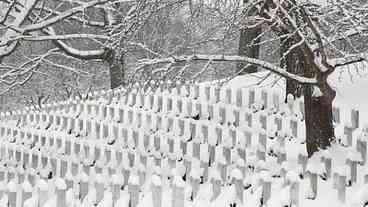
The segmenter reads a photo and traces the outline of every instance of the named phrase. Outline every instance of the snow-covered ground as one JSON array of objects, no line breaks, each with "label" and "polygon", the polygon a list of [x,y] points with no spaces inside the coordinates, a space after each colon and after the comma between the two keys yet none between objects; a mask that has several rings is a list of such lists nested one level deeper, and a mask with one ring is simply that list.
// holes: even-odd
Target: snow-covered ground
[{"label": "snow-covered ground", "polygon": [[365,70],[358,73],[355,69],[350,69],[353,71],[344,70],[336,72],[331,75],[329,79],[330,84],[334,87],[337,93],[337,98],[336,96],[335,104],[341,108],[345,109],[350,108],[354,108],[359,109],[361,119],[363,123],[368,123],[368,73],[368,66]]},{"label": "snow-covered ground", "polygon": [[[336,90],[337,94],[334,103],[334,105],[340,108],[341,112],[341,117],[345,117],[349,118],[351,116],[344,116],[349,114],[351,109],[358,109],[359,111],[362,123],[368,123],[368,66],[364,69],[357,70],[353,66],[349,69],[347,68],[336,70],[328,79],[331,86]],[[283,101],[285,97],[285,80],[276,75],[270,75],[263,81],[264,77],[267,76],[268,72],[261,72],[251,75],[237,76],[226,84],[232,88],[253,88],[257,90],[264,88],[268,90],[271,88],[282,96]],[[343,122],[347,122],[349,120],[342,120]],[[257,85],[261,81],[263,82]]]},{"label": "snow-covered ground", "polygon": [[[28,118],[18,126],[2,124],[8,130],[0,130],[1,150],[24,150],[30,147],[33,151],[21,151],[33,154],[29,162],[46,152],[48,157],[56,157],[70,164],[60,171],[68,171],[64,178],[69,181],[78,176],[83,182],[111,184],[106,177],[116,178],[116,183],[121,186],[122,176],[130,184],[139,185],[140,191],[138,207],[156,207],[153,203],[154,191],[149,186],[153,184],[162,187],[162,207],[176,207],[171,200],[177,198],[172,193],[179,193],[173,189],[173,185],[182,188],[191,193],[194,188],[188,177],[198,178],[202,172],[200,168],[209,161],[210,146],[214,147],[215,153],[213,162],[209,168],[209,178],[220,181],[220,193],[214,201],[210,200],[214,195],[211,182],[201,183],[197,196],[183,195],[184,207],[228,207],[230,203],[237,201],[237,206],[254,207],[284,207],[291,202],[291,183],[300,183],[298,195],[299,207],[324,206],[364,207],[360,202],[368,202],[368,188],[364,180],[368,173],[368,163],[357,166],[357,181],[351,186],[346,186],[346,204],[340,202],[337,190],[334,186],[334,173],[345,176],[347,183],[351,178],[351,168],[346,163],[347,158],[356,161],[361,159],[357,140],[368,141],[368,133],[361,128],[353,130],[351,146],[347,147],[344,125],[350,118],[350,108],[360,109],[360,118],[364,124],[367,114],[368,98],[363,92],[368,83],[367,76],[345,72],[335,73],[329,78],[337,92],[336,105],[340,107],[343,122],[336,125],[336,135],[343,139],[342,144],[335,144],[327,151],[315,154],[305,167],[309,172],[317,174],[317,195],[315,199],[306,199],[312,194],[309,174],[303,172],[303,166],[298,159],[302,156],[306,157],[305,138],[302,117],[297,110],[289,110],[288,105],[280,103],[282,109],[274,111],[272,106],[257,109],[237,106],[234,101],[235,93],[232,94],[231,104],[227,103],[226,87],[220,94],[220,102],[214,100],[212,95],[207,101],[205,88],[201,86],[199,97],[194,98],[187,92],[169,91],[153,93],[154,101],[151,106],[150,98],[133,101],[138,95],[129,95],[126,102],[119,98],[108,101],[103,99],[87,101],[73,109],[54,111],[52,119]],[[256,84],[268,73],[262,72],[255,74],[237,77],[226,84],[232,88],[254,88],[257,92],[265,90],[280,94],[280,101],[284,100],[284,83],[282,79],[276,83],[278,77],[271,75],[260,85]],[[100,186],[88,191],[88,195],[82,201],[92,205],[92,200],[96,200],[96,188],[103,199],[98,202],[100,207],[112,207],[111,196],[119,193],[124,206],[128,206],[127,200],[129,195],[125,190],[118,193]],[[45,181],[45,187],[53,187],[52,180],[47,180],[48,172],[53,171],[51,162],[49,158],[43,167],[37,160],[37,169],[26,169],[26,172],[47,172],[35,178]],[[4,158],[1,152],[0,164],[7,163],[7,168],[1,168],[0,172],[13,170],[13,166],[18,166],[22,170],[22,165],[17,165],[17,159],[9,157],[16,155],[9,152]],[[267,182],[271,182],[271,191],[268,203],[261,205],[260,201]],[[230,179],[240,179],[244,202],[240,204],[236,199],[238,187]],[[235,111],[251,114],[251,121],[240,119],[237,125],[233,115]],[[158,108],[160,95],[167,99],[161,101],[166,103],[170,97],[173,102],[171,110]],[[321,158],[332,158],[331,177],[326,180],[327,168]],[[190,113],[185,110],[188,103],[201,104],[201,113],[194,109]],[[71,123],[79,119],[93,124],[89,129],[87,125],[73,127]],[[48,201],[46,206],[55,206],[55,195],[52,189],[51,195],[45,195]],[[69,201],[81,202],[80,198],[69,198],[72,191],[80,192],[84,190],[68,188]],[[181,178],[188,162],[191,166],[185,181]],[[281,119],[282,125],[275,136],[276,119]],[[291,122],[297,122],[297,135],[293,135]],[[157,120],[151,120],[152,116],[168,121],[157,125]],[[245,150],[245,158],[241,158],[235,149]],[[266,116],[267,127],[262,127],[261,116]],[[107,151],[97,156],[94,147]],[[124,116],[116,111],[111,114],[111,109],[125,110]],[[205,106],[213,106],[211,117]],[[187,144],[186,150],[181,149],[181,140]],[[99,131],[101,123],[109,129]],[[35,137],[45,137],[48,141],[42,144],[41,139]],[[277,163],[283,152],[286,159]],[[191,122],[197,127],[192,135]],[[32,132],[32,137],[25,136],[23,132]],[[70,150],[66,150],[66,139],[70,144]],[[173,145],[173,153],[169,151],[171,140]],[[204,134],[202,126],[207,126],[208,131]],[[167,176],[174,176],[172,185]],[[221,129],[221,136],[217,137],[217,129]],[[23,131],[15,135],[10,133],[18,130]],[[288,172],[286,177],[282,173],[282,168]],[[222,116],[219,108],[224,108],[225,112]],[[246,132],[251,133],[249,145],[248,138]],[[181,109],[178,104],[177,100],[182,100]],[[223,179],[223,169],[228,172]],[[65,121],[57,122],[56,116]],[[9,190],[13,181],[7,183]],[[232,130],[239,134],[233,137]],[[169,117],[173,122],[169,128]],[[173,159],[176,167],[168,160]],[[32,112],[36,117],[40,112]],[[112,154],[118,157],[122,158],[111,158]],[[149,177],[145,179],[140,172]],[[119,129],[116,135],[114,127]],[[79,152],[75,152],[78,143]],[[227,162],[225,156],[231,156]],[[78,165],[72,165],[71,159]],[[35,190],[41,186],[32,186]],[[181,120],[184,128],[180,129]],[[260,135],[265,135],[263,142]],[[35,146],[42,151],[34,150]],[[143,165],[142,158],[147,161]],[[95,162],[95,168],[90,166]],[[303,180],[298,175],[304,175]],[[122,129],[127,130],[125,135]]]}]

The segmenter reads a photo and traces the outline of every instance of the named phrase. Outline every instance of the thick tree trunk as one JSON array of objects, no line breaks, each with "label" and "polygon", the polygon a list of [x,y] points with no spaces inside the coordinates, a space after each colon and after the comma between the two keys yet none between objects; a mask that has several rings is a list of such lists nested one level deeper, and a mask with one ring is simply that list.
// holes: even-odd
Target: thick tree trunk
[{"label": "thick tree trunk", "polygon": [[314,87],[318,86],[304,86],[305,119],[306,129],[306,141],[308,156],[311,157],[313,153],[322,149],[326,149],[335,138],[332,115],[332,103],[337,93],[327,84],[327,76],[322,78],[318,78],[319,83],[318,87],[322,93],[313,93]]},{"label": "thick tree trunk", "polygon": [[[312,87],[308,86],[309,87],[305,87],[304,93],[305,105],[305,113],[306,135],[307,151],[309,156],[320,149],[325,149],[329,146],[331,142],[335,137],[333,125],[332,120],[332,101],[327,98],[323,96],[319,97],[312,97]],[[333,91],[330,92],[333,93]]]}]

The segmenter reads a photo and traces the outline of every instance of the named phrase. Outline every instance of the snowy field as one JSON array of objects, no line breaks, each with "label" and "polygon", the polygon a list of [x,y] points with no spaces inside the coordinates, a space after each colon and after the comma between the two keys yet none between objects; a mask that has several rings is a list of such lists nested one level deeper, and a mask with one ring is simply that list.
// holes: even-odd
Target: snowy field
[{"label": "snowy field", "polygon": [[[1,116],[0,128],[1,146],[0,192],[1,196],[0,206],[59,206],[138,207],[200,207],[204,206],[223,207],[232,205],[250,207],[288,207],[331,206],[362,207],[368,200],[368,167],[366,163],[368,132],[363,126],[367,115],[368,97],[361,92],[367,85],[366,76],[350,79],[348,74],[335,74],[330,78],[335,80],[338,93],[335,105],[340,107],[342,122],[336,124],[336,135],[342,141],[334,144],[329,150],[318,153],[308,161],[306,153],[303,117],[298,100],[288,105],[283,103],[284,98],[282,82],[270,89],[267,83],[272,83],[273,77],[263,83],[264,87],[249,87],[260,79],[237,77],[226,85],[217,93],[213,83],[207,83],[163,91],[149,92],[144,95],[135,90],[126,96],[114,91],[114,96],[96,93],[96,99],[85,101],[72,100],[48,106],[41,112],[30,110]],[[360,127],[345,131],[346,126],[352,126],[350,112],[353,107],[360,110]],[[275,94],[279,97],[277,102],[273,99]]]},{"label": "snowy field", "polygon": [[[342,109],[342,113],[350,113],[345,111],[344,109],[348,110],[355,108],[359,110],[361,118],[362,117],[368,117],[368,93],[364,90],[368,88],[368,69],[361,69],[357,70],[352,66],[350,71],[341,69],[334,72],[329,78],[329,82],[337,92],[335,100],[334,105]],[[280,94],[281,99],[285,99],[285,81],[281,80],[274,85],[274,80],[278,79],[278,75],[272,75],[264,81],[263,81],[261,85],[254,85],[257,83],[264,77],[266,73],[261,72],[252,76],[254,77],[239,76],[235,78],[228,83],[228,86],[235,88],[254,88],[255,90],[259,90],[266,87],[268,91],[272,84],[273,88],[270,90],[273,90]],[[360,119],[364,123],[368,123],[364,118]],[[343,117],[349,118],[349,116],[345,115]]]}]

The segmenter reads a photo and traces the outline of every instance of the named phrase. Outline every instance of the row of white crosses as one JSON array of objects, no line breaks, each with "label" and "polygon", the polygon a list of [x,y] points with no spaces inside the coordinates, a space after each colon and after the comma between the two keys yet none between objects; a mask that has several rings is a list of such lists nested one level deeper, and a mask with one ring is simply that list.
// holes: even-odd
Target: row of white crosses
[{"label": "row of white crosses", "polygon": [[[199,100],[204,104],[212,104],[216,103],[236,106],[240,107],[255,108],[259,110],[263,107],[278,111],[293,110],[293,103],[289,103],[289,107],[280,107],[280,102],[278,94],[271,91],[262,90],[261,94],[259,96],[254,89],[248,89],[246,88],[234,90],[230,88],[204,85],[184,85],[176,88],[161,90],[159,89],[153,92],[150,89],[143,92],[141,90],[135,89],[124,94],[124,90],[120,89],[113,91],[101,92],[102,96],[95,95],[95,97],[105,97],[100,99],[93,98],[92,102],[100,101],[101,100],[106,104],[110,104],[118,99],[125,104],[131,105],[137,103],[137,105],[146,105],[150,102],[151,106],[153,105],[154,99],[153,95],[155,95],[157,103],[163,100],[156,98],[163,96],[172,98],[172,101],[184,102],[182,98]],[[66,109],[76,105],[82,101],[80,100],[76,99],[70,100],[45,106],[47,112],[54,110]],[[23,112],[18,111],[11,114],[24,115],[29,113],[29,109]],[[141,97],[144,92],[145,98]],[[273,100],[269,97],[271,94]],[[255,98],[261,99],[259,101]],[[247,93],[249,97],[246,97]],[[298,108],[302,108],[302,106]]]},{"label": "row of white crosses", "polygon": [[[121,106],[131,107],[133,109],[141,109],[147,111],[159,112],[166,115],[178,116],[186,118],[199,115],[201,119],[207,119],[209,117],[222,124],[234,124],[239,125],[238,120],[242,117],[238,114],[242,112],[252,113],[253,111],[246,107],[240,107],[219,103],[209,104],[200,100],[196,100],[185,97],[185,98],[179,97],[175,101],[175,96],[171,95],[169,96],[161,94],[144,94],[146,100],[143,105],[142,101],[137,101],[143,99],[143,94],[130,93],[127,98],[118,100],[111,104],[107,105],[102,102],[92,101],[84,101],[65,108],[62,110],[53,110],[54,113],[68,114],[72,117],[85,116],[89,118],[98,120],[107,119],[110,121],[119,121],[121,115],[116,108],[121,108]],[[32,113],[28,113],[23,116],[23,120]],[[266,111],[261,115],[267,116]],[[35,117],[36,121],[41,117]]]},{"label": "row of white crosses", "polygon": [[[56,172],[55,174],[57,175],[60,173],[60,176],[71,177],[72,172],[68,171],[71,169],[72,164],[73,161],[72,157],[65,157],[65,156],[61,158],[59,157],[56,162],[60,164],[56,164]],[[26,161],[26,166],[36,166],[36,171],[43,172],[45,173],[41,173],[45,178],[52,167],[52,166],[51,162],[52,158],[50,158],[51,153],[46,155],[49,156],[48,160],[45,156],[46,160],[46,164],[42,167],[42,159],[39,157],[42,157],[42,152],[40,152],[36,151],[37,159],[39,160],[35,163],[37,164],[32,164],[30,165],[29,163],[32,163],[33,160],[28,161],[28,163]],[[9,149],[4,150],[8,153],[2,154],[2,158],[7,158],[7,160],[14,160],[16,156],[16,149],[10,147],[10,151]],[[58,169],[64,169],[60,166],[63,164],[59,161],[62,159],[70,163],[72,163],[71,164],[67,164],[67,173],[63,173],[59,172],[61,170],[57,170]],[[18,162],[22,163],[25,161],[20,159],[24,159],[25,155],[23,154],[27,154],[26,150],[23,149],[25,148],[19,148],[23,155],[20,156]],[[220,182],[213,182],[214,184],[215,185],[219,183],[223,182],[220,176],[212,176],[212,178],[216,180],[216,179]],[[190,174],[192,178],[194,177],[198,180],[198,176],[194,175],[197,174],[195,171],[191,172]],[[108,174],[113,169],[119,169],[121,168],[112,167],[112,169],[108,170],[105,169],[104,173]],[[97,170],[94,168],[90,169],[89,172],[90,176],[92,173],[92,177],[96,177],[94,172],[92,169]],[[28,155],[28,159],[30,159],[34,156],[30,156],[29,154],[32,154],[32,151],[28,151]],[[196,169],[202,167],[198,165],[192,167],[192,169]],[[42,149],[46,151],[48,147],[43,145]],[[243,176],[244,175],[238,176],[240,175],[236,176],[238,180],[242,180],[242,178],[238,178]],[[118,176],[113,176],[113,175],[110,177],[127,177],[122,175]],[[265,186],[269,186],[271,184],[268,182],[266,182]],[[241,186],[238,186],[239,190],[243,190]],[[101,168],[103,168],[103,163],[105,163],[106,162],[102,162]],[[6,144],[1,146],[6,146],[10,145],[10,143],[7,145]],[[121,161],[121,163],[127,163],[125,160],[125,162]],[[139,185],[143,184],[139,181]],[[264,191],[268,192],[271,190],[266,190]],[[32,172],[33,171],[27,170],[28,172]],[[111,166],[108,164],[106,164],[106,166]],[[137,169],[138,173],[139,175],[139,169]],[[9,155],[11,155],[9,157],[5,157]],[[197,182],[193,182],[197,184],[199,183]],[[150,169],[155,169],[153,168],[147,168]],[[82,177],[87,177],[85,176],[79,176]],[[13,156],[15,157],[11,158],[12,155]],[[84,153],[80,153],[78,154],[82,154]],[[194,162],[193,160],[192,158],[192,162]],[[218,186],[216,186],[217,190]],[[9,166],[11,166],[10,163]],[[104,176],[107,177],[109,176]],[[130,176],[129,179],[130,181]]]},{"label": "row of white crosses", "polygon": [[[216,160],[223,160],[223,165],[231,163],[232,159],[234,163],[238,157],[242,158],[245,162],[245,156],[246,142],[251,143],[251,140],[245,141],[245,137],[241,137],[241,131],[231,130],[222,132],[223,129],[219,128],[220,142],[208,142],[204,141],[201,128],[196,128],[195,140],[187,142],[188,138],[184,139],[164,131],[159,131],[153,134],[149,134],[143,129],[126,128],[122,126],[121,128],[117,128],[122,132],[119,135],[119,141],[115,142],[113,146],[117,149],[121,150],[125,149],[131,151],[136,149],[140,152],[157,156],[161,156],[160,153],[164,153],[174,159],[179,159],[184,158],[190,161],[194,157],[201,160],[206,163]],[[77,138],[62,132],[53,133],[46,130],[21,131],[16,128],[8,127],[10,128],[0,127],[0,135],[5,139],[9,139],[18,143],[26,143],[29,145],[33,144],[36,149],[44,148],[50,146],[50,143],[53,143],[54,151],[57,152],[58,148],[71,148],[75,145],[80,145],[87,142],[94,144],[95,143],[103,144],[105,142],[99,142],[95,139],[85,139]],[[215,133],[206,135],[217,136]],[[267,137],[264,135],[264,139]]]},{"label": "row of white crosses", "polygon": [[[192,150],[196,156],[199,156],[201,143],[205,150],[210,152],[210,161],[212,162],[216,153],[220,155],[224,152],[228,164],[229,163],[231,152],[237,151],[245,151],[245,147],[258,146],[257,152],[258,158],[264,161],[266,157],[267,137],[266,133],[253,133],[250,131],[245,131],[225,126],[217,125],[206,125],[209,123],[192,120],[192,121],[184,125],[179,131],[173,127],[174,130],[167,130],[167,128],[156,129],[154,132],[143,127],[135,127],[130,125],[118,124],[113,124],[106,122],[105,127],[90,127],[85,131],[93,131],[96,129],[107,128],[100,131],[106,134],[94,133],[95,135],[99,135],[97,140],[96,136],[88,137],[79,137],[73,139],[74,135],[64,134],[60,130],[53,136],[66,137],[70,137],[71,140],[83,140],[85,139],[102,143],[114,143],[110,140],[116,140],[116,145],[122,148],[137,148],[142,151],[151,151],[160,147],[154,146],[154,141],[158,139],[162,146],[170,152],[176,154],[183,154],[184,149],[180,149],[184,147]],[[19,140],[23,140],[25,136],[32,137],[21,142],[32,142],[37,138],[33,134],[33,127],[24,133],[16,133],[16,130],[11,128],[0,128],[0,134],[6,135],[12,138],[21,136]],[[277,151],[274,145],[272,147],[275,152],[279,152],[284,158],[280,158],[280,162],[286,159],[285,150],[282,150],[285,146],[285,137],[278,136],[277,140],[281,143]],[[50,131],[44,130],[34,131],[41,134],[50,134]],[[180,119],[174,118],[173,122],[175,126],[179,126]],[[88,120],[86,126],[91,126],[90,122]],[[186,143],[192,135],[192,141]],[[113,137],[113,139],[105,139],[109,137]],[[251,141],[255,139],[259,141]]]},{"label": "row of white crosses", "polygon": [[[152,111],[153,110],[148,111],[141,108],[130,107],[126,105],[115,107],[107,107],[102,104],[98,105],[85,105],[76,110],[76,112],[70,111],[73,114],[82,114],[81,109],[84,114],[88,114],[88,116],[80,116],[85,120],[95,120],[98,126],[101,122],[111,126],[109,130],[112,128],[112,120],[125,124],[138,126],[143,125],[152,129],[156,128],[164,128],[177,122],[171,121],[176,118],[167,114],[159,113]],[[267,130],[267,127],[273,127],[273,133],[276,131],[285,131],[287,136],[291,134],[295,137],[297,136],[301,137],[303,133],[303,123],[299,122],[295,119],[290,119],[277,115],[269,115],[258,113],[253,113],[246,109],[239,111],[224,111],[222,119],[219,112],[216,115],[218,120],[227,120],[223,117],[233,117],[232,120],[237,122],[236,126],[238,125],[246,131],[263,131]],[[86,130],[86,125],[81,118],[76,119],[66,113],[55,113],[51,112],[48,114],[43,113],[34,114],[30,114],[22,119],[22,123],[30,123],[31,127],[44,129],[50,126],[50,122],[54,122],[53,126],[59,129],[65,129],[69,131],[73,128],[77,130],[82,127]],[[185,117],[181,117],[180,127],[182,127],[184,123],[192,122],[195,120]],[[219,123],[215,123],[204,120],[204,122],[219,125]],[[94,108],[97,110],[87,110],[87,108]],[[200,108],[207,108],[200,104],[199,104]],[[91,113],[91,111],[95,111],[98,113]],[[97,125],[92,124],[92,128]],[[164,122],[169,119],[168,123]],[[299,131],[298,128],[302,128]],[[175,131],[179,130],[173,129]]]},{"label": "row of white crosses", "polygon": [[[21,118],[28,115],[26,114],[33,113],[46,112],[66,110],[70,107],[72,107],[87,99],[81,99],[80,97],[76,96],[63,101],[59,101],[51,103],[43,104],[42,103],[41,108],[36,107],[38,106],[25,107],[22,109],[14,110],[12,111],[0,112],[0,121],[17,121],[23,119]],[[126,89],[122,88],[117,88],[115,89],[103,90],[91,92],[87,94],[83,95],[83,97],[87,97],[88,94],[88,100],[97,100],[104,101],[105,104],[110,104],[112,96],[118,96],[122,94],[126,93]]]},{"label": "row of white crosses", "polygon": [[265,117],[245,112],[239,122],[241,126],[240,127],[221,125],[215,122],[204,120],[199,121],[192,119],[161,115],[150,111],[138,110],[127,107],[118,109],[120,114],[123,114],[122,118],[119,118],[120,122],[116,123],[105,119],[99,121],[83,117],[84,118],[75,118],[64,115],[52,114],[30,114],[29,116],[28,127],[39,129],[50,129],[58,131],[71,131],[79,135],[89,133],[90,136],[94,135],[94,138],[115,137],[117,136],[117,129],[126,126],[130,126],[134,128],[141,128],[147,131],[155,131],[159,130],[166,131],[171,131],[178,136],[191,136],[196,129],[204,131],[206,141],[212,129],[235,130],[241,130],[247,133],[267,133],[267,128],[270,128],[272,133],[276,131],[286,130],[287,126],[292,128],[291,134],[296,137],[304,131],[297,128],[302,127],[302,123],[293,121],[288,122],[288,119],[283,119],[278,116],[271,116]]},{"label": "row of white crosses", "polygon": [[[246,123],[245,121],[241,121],[243,127],[240,128],[232,126],[224,126],[208,121],[201,121],[199,122],[195,120],[164,116],[162,117],[154,113],[148,113],[144,111],[139,112],[126,110],[126,114],[130,114],[123,123],[111,123],[106,120],[98,122],[93,120],[85,119],[76,119],[65,116],[53,115],[45,115],[48,121],[40,121],[39,123],[32,121],[29,127],[39,129],[44,129],[48,128],[51,130],[72,132],[76,135],[83,136],[87,135],[95,139],[109,138],[107,140],[114,141],[117,137],[121,136],[121,128],[130,127],[141,130],[153,132],[159,131],[170,132],[175,136],[184,137],[183,139],[187,139],[191,136],[194,137],[195,131],[202,131],[203,135],[196,133],[201,142],[207,141],[213,145],[222,140],[221,132],[231,132],[232,135],[245,136],[247,140],[246,142],[250,143],[252,134],[264,134],[261,136],[265,136],[267,132],[262,126],[263,125],[272,127],[273,122],[284,122],[283,126],[286,128],[288,123],[278,117],[275,118],[271,116],[266,119],[262,124],[261,120],[258,127],[257,126],[257,116],[250,114],[253,124]],[[295,132],[302,132],[302,130],[297,130],[298,124],[297,122],[293,127]],[[274,130],[269,134],[275,134]],[[255,130],[260,127],[262,130]],[[278,128],[279,126],[273,128]]]},{"label": "row of white crosses", "polygon": [[[39,128],[43,129],[52,125],[55,129],[59,129],[69,131],[74,128],[76,133],[86,134],[87,131],[92,131],[95,137],[117,137],[116,128],[120,128],[120,124],[112,124],[109,119],[103,118],[103,120],[89,121],[89,117],[84,119],[75,119],[71,117],[58,115],[51,113],[51,115],[47,114],[30,114],[28,117],[29,121],[23,121],[25,122],[29,122],[33,128]],[[121,108],[109,108],[108,112],[113,110],[115,115],[121,117],[115,118],[126,125],[140,126],[144,125],[144,129],[148,127],[152,130],[156,131],[160,128],[165,131],[167,127],[175,133],[180,132],[181,136],[183,132],[187,132],[185,136],[188,136],[188,131],[194,132],[193,127],[195,120],[184,118],[179,118],[162,115],[153,112],[126,106],[123,105]],[[272,116],[266,116],[262,115],[258,117],[257,114],[253,114],[244,110],[240,120],[239,120],[241,128],[245,129],[244,132],[248,138],[249,137],[260,129],[261,133],[266,134],[267,125],[274,125],[276,122],[276,130],[280,130],[289,128],[288,119],[283,118],[278,115]],[[206,134],[210,133],[208,128],[216,127],[216,129],[227,128],[227,126],[222,126],[218,124],[207,121],[202,121],[204,124],[205,136],[207,138]],[[298,130],[298,122],[291,120],[290,125],[294,136],[303,132],[303,130]],[[106,112],[106,107],[101,104],[97,109],[101,109],[99,114],[103,114],[102,110]],[[208,142],[216,143],[216,139],[212,142],[213,138]],[[106,113],[99,117],[107,117]],[[198,130],[200,125],[196,124]],[[180,130],[177,130],[179,125]],[[229,128],[233,128],[231,125]],[[53,124],[49,122],[54,122]],[[84,133],[80,131],[85,131]]]}]

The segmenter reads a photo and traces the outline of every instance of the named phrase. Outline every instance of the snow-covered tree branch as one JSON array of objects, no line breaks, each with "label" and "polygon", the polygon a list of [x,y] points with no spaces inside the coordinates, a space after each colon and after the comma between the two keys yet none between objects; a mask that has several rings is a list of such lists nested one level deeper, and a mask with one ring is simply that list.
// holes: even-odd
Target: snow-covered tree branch
[{"label": "snow-covered tree branch", "polygon": [[[232,55],[206,55],[196,54],[198,55],[184,56],[174,56],[166,58],[158,59],[146,60],[142,60],[140,63],[141,67],[169,63],[189,63],[193,61],[198,61],[221,62],[243,62],[257,66],[286,78],[294,80],[301,84],[317,84],[317,80],[313,78],[307,78],[298,76],[294,74],[288,72],[282,68],[262,60],[242,56]],[[207,68],[206,66],[203,68]]]}]

